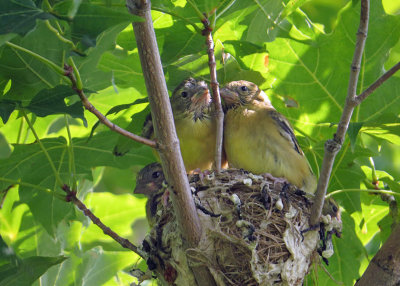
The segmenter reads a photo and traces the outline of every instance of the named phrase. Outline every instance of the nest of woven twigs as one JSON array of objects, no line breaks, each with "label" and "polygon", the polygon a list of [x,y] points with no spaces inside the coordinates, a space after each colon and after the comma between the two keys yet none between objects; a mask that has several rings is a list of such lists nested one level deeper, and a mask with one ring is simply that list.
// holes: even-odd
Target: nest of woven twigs
[{"label": "nest of woven twigs", "polygon": [[172,207],[158,206],[157,223],[144,242],[144,248],[149,254],[148,264],[157,274],[164,285],[196,285],[193,275],[189,268],[195,266],[206,266],[218,285],[301,285],[319,245],[320,238],[318,232],[309,230],[309,218],[312,198],[283,180],[266,175],[260,177],[241,170],[223,170],[220,174],[201,175],[191,175],[189,178],[194,198],[202,225],[202,238],[198,248],[185,250],[174,217]]}]

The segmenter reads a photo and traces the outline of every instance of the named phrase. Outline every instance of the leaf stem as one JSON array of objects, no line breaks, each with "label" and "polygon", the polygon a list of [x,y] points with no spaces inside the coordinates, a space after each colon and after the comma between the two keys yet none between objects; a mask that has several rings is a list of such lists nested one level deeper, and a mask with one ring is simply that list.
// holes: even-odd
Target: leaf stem
[{"label": "leaf stem", "polygon": [[352,192],[364,192],[380,194],[387,194],[396,196],[400,196],[400,193],[395,192],[391,190],[369,189],[340,189],[342,190],[338,190],[331,192],[325,196],[325,199],[331,198],[330,197],[341,193]]},{"label": "leaf stem", "polygon": [[51,190],[47,188],[41,187],[37,185],[32,184],[19,181],[5,178],[1,177],[0,176],[0,181],[6,182],[15,185],[17,185],[29,187],[43,191],[50,193],[51,193]]},{"label": "leaf stem", "polygon": [[79,90],[83,90],[83,86],[79,71],[76,66],[71,56],[70,58],[69,56],[68,61],[69,65],[71,65],[73,69],[74,74],[76,81],[76,88]]},{"label": "leaf stem", "polygon": [[[232,5],[237,1],[235,0],[231,0],[230,2],[220,13],[216,14],[216,20],[228,10],[229,10]],[[217,10],[227,1],[225,0],[221,2],[220,3],[216,10]]]},{"label": "leaf stem", "polygon": [[49,11],[52,11],[53,9],[50,4],[48,0],[45,0],[43,1],[45,5]]},{"label": "leaf stem", "polygon": [[187,0],[187,1],[192,7],[195,11],[201,21],[205,21],[204,20],[206,17],[204,15],[199,9],[196,4],[196,3],[191,0]]},{"label": "leaf stem", "polygon": [[61,34],[59,30],[58,30],[52,26],[49,20],[46,20],[45,23],[49,30],[53,32],[56,35],[59,40],[65,43],[70,45],[71,46],[74,51],[76,48],[75,44],[70,40],[66,38]]},{"label": "leaf stem", "polygon": [[29,126],[36,140],[43,152],[47,159],[54,174],[56,180],[59,185],[61,186],[64,184],[63,183],[60,176],[59,175],[51,158],[43,144],[37,134],[34,128],[27,115],[23,109],[21,109],[22,114]]},{"label": "leaf stem", "polygon": [[22,136],[22,132],[24,124],[24,120],[25,119],[21,118],[20,126],[19,126],[16,142],[16,144],[20,144],[21,136]]},{"label": "leaf stem", "polygon": [[24,48],[13,43],[6,41],[5,44],[9,46],[24,52],[28,54],[42,62],[47,65],[59,74],[62,75],[64,75],[64,70],[51,61],[32,51]]}]

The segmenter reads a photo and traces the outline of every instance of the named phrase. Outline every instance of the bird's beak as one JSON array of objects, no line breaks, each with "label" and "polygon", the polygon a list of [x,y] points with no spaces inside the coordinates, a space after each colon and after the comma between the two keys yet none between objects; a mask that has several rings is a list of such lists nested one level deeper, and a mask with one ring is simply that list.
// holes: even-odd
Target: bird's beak
[{"label": "bird's beak", "polygon": [[211,101],[211,97],[208,89],[203,87],[198,89],[191,99],[191,105],[197,108],[200,107],[209,105]]},{"label": "bird's beak", "polygon": [[224,88],[220,89],[220,94],[223,99],[226,106],[229,107],[236,104],[240,102],[238,94],[235,92],[234,92],[227,88]]},{"label": "bird's beak", "polygon": [[136,185],[136,186],[133,192],[135,194],[142,194],[147,196],[148,195],[154,190],[158,189],[157,188],[156,184],[154,182],[150,182],[146,184],[145,185],[141,184]]}]

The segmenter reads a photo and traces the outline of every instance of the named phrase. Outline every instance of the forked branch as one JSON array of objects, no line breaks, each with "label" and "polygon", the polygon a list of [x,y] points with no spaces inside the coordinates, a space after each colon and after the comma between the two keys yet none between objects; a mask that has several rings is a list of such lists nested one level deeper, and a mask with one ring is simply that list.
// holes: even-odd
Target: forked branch
[{"label": "forked branch", "polygon": [[356,92],[359,75],[362,56],[364,49],[368,31],[369,11],[369,0],[361,0],[361,5],[360,22],[357,34],[357,38],[355,48],[351,69],[346,101],[340,121],[333,139],[328,140],[325,144],[325,151],[323,160],[314,203],[311,212],[310,224],[315,225],[319,222],[327,189],[335,158],[341,147],[345,137],[355,105],[354,100],[356,96]]},{"label": "forked branch", "polygon": [[369,11],[369,0],[361,0],[361,7],[360,22],[357,34],[357,39],[352,63],[347,97],[341,118],[334,138],[329,140],[325,144],[325,152],[322,164],[315,200],[311,212],[310,224],[314,225],[318,223],[321,213],[334,161],[337,154],[341,148],[345,138],[354,108],[361,103],[374,91],[400,69],[400,62],[395,65],[372,84],[367,89],[357,96],[356,91],[359,75],[362,56],[364,49],[368,31]]}]

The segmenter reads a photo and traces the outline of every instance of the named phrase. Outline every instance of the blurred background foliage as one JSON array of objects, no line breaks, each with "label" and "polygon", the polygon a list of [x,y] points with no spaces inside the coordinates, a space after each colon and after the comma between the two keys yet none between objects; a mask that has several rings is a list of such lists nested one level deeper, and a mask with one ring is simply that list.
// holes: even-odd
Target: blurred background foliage
[{"label": "blurred background foliage", "polygon": [[[38,0],[0,1],[0,186],[1,196],[0,225],[0,285],[128,285],[136,280],[128,272],[133,268],[145,269],[145,263],[134,254],[123,249],[104,234],[76,209],[65,201],[56,179],[77,188],[78,196],[106,224],[119,234],[139,245],[147,230],[144,208],[145,198],[132,195],[136,173],[145,165],[155,160],[149,148],[129,141],[99,125],[93,115],[84,111],[68,80],[38,58],[38,54],[60,67],[72,56],[81,75],[84,88],[92,104],[116,124],[139,133],[145,116],[148,112],[145,87],[133,32],[129,22],[139,20],[128,13],[123,0],[66,1]],[[196,10],[207,13],[213,27],[219,84],[241,79],[255,82],[266,91],[275,107],[291,120],[301,145],[317,175],[323,156],[323,143],[333,136],[343,108],[359,20],[360,1],[334,0],[235,1],[219,0],[164,1],[156,0],[152,2],[154,25],[169,91],[188,76],[209,80],[205,40],[201,35],[202,26]],[[347,137],[335,163],[328,192],[344,190],[334,197],[342,208],[343,234],[341,239],[334,239],[335,254],[327,267],[317,260],[311,270],[305,285],[336,285],[336,280],[350,286],[363,272],[371,259],[390,233],[392,223],[398,220],[398,214],[390,215],[388,206],[378,195],[365,192],[377,178],[379,188],[399,193],[400,163],[400,76],[398,72],[355,110]],[[400,59],[400,5],[397,0],[371,1],[369,33],[363,58],[358,91],[362,91]],[[116,146],[125,155],[114,156],[113,151]]]}]

